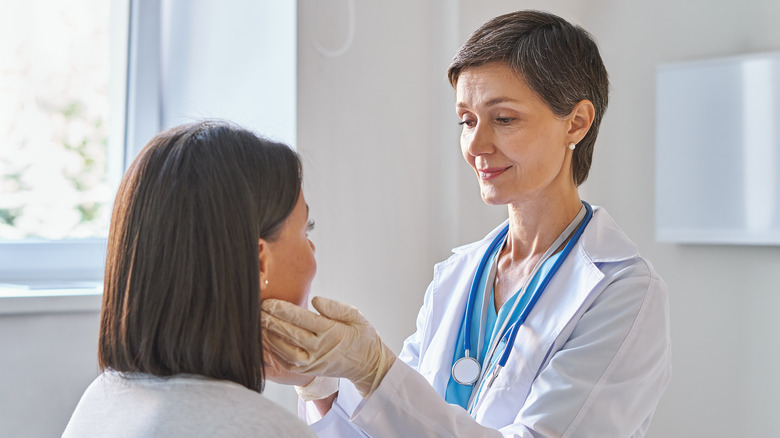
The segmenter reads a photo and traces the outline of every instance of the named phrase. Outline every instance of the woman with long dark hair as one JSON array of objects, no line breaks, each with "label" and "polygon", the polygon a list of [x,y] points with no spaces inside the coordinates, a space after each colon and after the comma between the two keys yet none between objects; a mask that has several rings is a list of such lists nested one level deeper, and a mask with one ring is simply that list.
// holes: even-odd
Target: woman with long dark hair
[{"label": "woman with long dark hair", "polygon": [[116,197],[109,234],[98,352],[101,375],[87,388],[63,436],[162,437],[237,436],[313,436],[313,432],[298,419],[261,395],[265,374],[260,318],[260,298],[272,297],[305,304],[316,268],[313,245],[308,238],[308,210],[301,189],[301,163],[294,150],[226,122],[207,121],[174,128],[153,137],[126,172]]}]

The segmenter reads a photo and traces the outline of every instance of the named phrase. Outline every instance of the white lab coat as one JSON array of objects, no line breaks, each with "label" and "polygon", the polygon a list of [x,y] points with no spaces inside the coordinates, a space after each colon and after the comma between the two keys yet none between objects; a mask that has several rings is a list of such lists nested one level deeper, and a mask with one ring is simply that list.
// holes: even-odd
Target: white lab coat
[{"label": "white lab coat", "polygon": [[454,350],[470,286],[480,259],[503,223],[481,241],[455,249],[452,257],[434,267],[434,276],[417,319],[417,331],[407,339],[401,353],[375,392],[363,401],[348,381],[342,380],[339,395],[330,412],[320,419],[311,405],[301,403],[299,411],[321,437],[595,437],[644,437],[656,406],[670,378],[671,352],[669,332],[667,287],[603,208],[595,208],[593,217],[571,254],[567,257],[519,331],[506,366],[490,389],[485,389],[472,416],[460,406],[447,404],[443,399],[452,364]]}]

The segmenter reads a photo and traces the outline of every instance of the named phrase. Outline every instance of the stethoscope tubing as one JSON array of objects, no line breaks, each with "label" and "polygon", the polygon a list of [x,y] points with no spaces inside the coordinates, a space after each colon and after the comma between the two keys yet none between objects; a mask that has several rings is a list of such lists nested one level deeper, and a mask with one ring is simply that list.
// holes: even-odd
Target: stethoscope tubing
[{"label": "stethoscope tubing", "polygon": [[[544,290],[580,238],[593,215],[593,209],[587,202],[581,201],[585,209],[585,214],[579,225],[572,234],[560,255],[534,292],[515,323],[508,329],[504,329],[504,333],[485,358],[486,363],[481,366],[480,374],[475,383],[474,389],[481,386],[485,375],[490,369],[490,358],[495,354],[495,349],[501,341],[507,340],[500,359],[493,368],[493,373],[489,381],[488,386],[492,385],[499,372],[506,364],[514,344],[519,329],[527,318]],[[508,231],[508,225],[496,235],[496,236],[478,265],[467,302],[463,328],[464,332],[464,349],[469,357],[470,341],[470,331],[472,312],[480,279],[487,263],[498,244],[502,243]],[[468,404],[468,411],[471,412],[475,401],[473,392]]]},{"label": "stethoscope tubing", "polygon": [[509,331],[509,337],[507,340],[506,346],[498,363],[502,369],[506,364],[510,353],[514,344],[519,329],[526,319],[551,280],[573,248],[576,244],[593,215],[592,207],[586,202],[582,201],[586,209],[586,214],[580,225],[575,231],[562,251],[560,256],[556,259],[548,274],[544,276],[542,281],[538,286],[516,322],[512,326]]},{"label": "stethoscope tubing", "polygon": [[496,236],[482,258],[478,266],[471,288],[465,311],[465,320],[462,328],[464,337],[464,348],[468,354],[471,350],[470,327],[479,284],[479,279],[484,271],[488,261],[498,245],[502,243],[509,230],[509,225],[506,225]]}]

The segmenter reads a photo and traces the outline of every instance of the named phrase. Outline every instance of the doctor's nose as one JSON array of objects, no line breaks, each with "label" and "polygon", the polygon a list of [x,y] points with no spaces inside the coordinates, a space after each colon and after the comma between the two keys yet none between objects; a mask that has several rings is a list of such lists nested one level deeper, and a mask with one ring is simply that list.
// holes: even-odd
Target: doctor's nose
[{"label": "doctor's nose", "polygon": [[463,148],[465,152],[474,157],[484,154],[493,152],[494,148],[494,141],[492,133],[489,128],[479,123],[469,132],[464,134],[461,139]]}]

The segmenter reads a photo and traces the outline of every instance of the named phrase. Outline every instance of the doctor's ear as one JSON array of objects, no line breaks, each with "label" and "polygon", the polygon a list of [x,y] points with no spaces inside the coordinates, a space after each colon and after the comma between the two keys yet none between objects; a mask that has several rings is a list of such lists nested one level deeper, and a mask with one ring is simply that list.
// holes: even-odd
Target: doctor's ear
[{"label": "doctor's ear", "polygon": [[595,117],[595,110],[593,104],[588,100],[582,100],[576,104],[568,117],[569,126],[568,127],[568,135],[569,133],[571,143],[578,144],[587,133],[591,126]]}]

